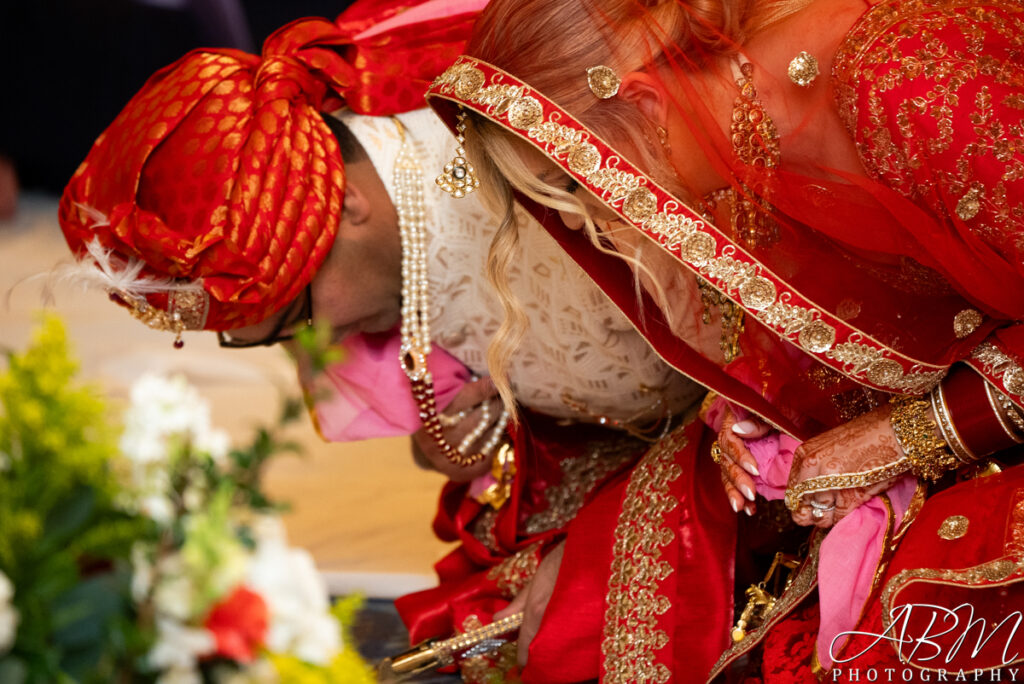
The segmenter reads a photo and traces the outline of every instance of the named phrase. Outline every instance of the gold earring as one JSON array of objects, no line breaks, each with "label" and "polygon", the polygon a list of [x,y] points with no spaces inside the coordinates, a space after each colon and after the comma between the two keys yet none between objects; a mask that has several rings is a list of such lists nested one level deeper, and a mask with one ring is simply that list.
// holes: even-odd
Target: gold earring
[{"label": "gold earring", "polygon": [[463,146],[465,142],[464,136],[466,124],[466,116],[464,111],[459,111],[458,118],[455,157],[445,166],[443,172],[436,179],[437,185],[454,198],[460,198],[476,190],[479,186],[479,180],[472,165],[466,158],[466,154]]},{"label": "gold earring", "polygon": [[659,139],[659,141],[664,150],[667,155],[671,155],[671,147],[668,138],[668,132],[663,126],[659,125],[657,127],[657,132]]}]

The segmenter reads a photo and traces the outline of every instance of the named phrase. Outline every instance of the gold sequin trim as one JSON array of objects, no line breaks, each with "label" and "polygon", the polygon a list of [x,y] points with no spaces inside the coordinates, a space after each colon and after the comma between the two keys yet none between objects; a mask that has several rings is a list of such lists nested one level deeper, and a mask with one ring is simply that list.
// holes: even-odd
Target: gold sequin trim
[{"label": "gold sequin trim", "polygon": [[954,515],[945,519],[940,526],[937,532],[938,536],[945,540],[953,540],[958,539],[966,535],[969,527],[969,520],[966,516]]},{"label": "gold sequin trim", "polygon": [[[479,61],[462,57],[435,80],[427,95],[457,98],[495,119],[504,114],[513,130],[533,142],[555,161],[563,162],[569,170],[584,177],[587,186],[641,230],[730,299],[737,302],[778,334],[857,381],[891,391],[920,394],[933,388],[945,374],[946,366],[925,364],[898,353],[859,331],[846,332],[844,341],[837,343],[840,320],[819,309],[793,301],[798,295],[792,291],[779,292],[780,280],[722,236],[722,246],[702,219],[670,196],[662,205],[653,189],[664,191],[646,176],[619,168],[629,163],[613,152],[604,157],[593,141],[599,140],[572,118],[557,111],[544,117],[544,106],[525,84],[517,83],[515,78]],[[495,72],[486,77],[478,66]]]},{"label": "gold sequin trim", "polygon": [[540,562],[540,543],[537,542],[507,558],[490,570],[486,575],[487,579],[495,582],[505,598],[512,599],[531,581],[536,572]]},{"label": "gold sequin trim", "polygon": [[548,508],[528,517],[524,527],[525,533],[530,535],[539,534],[563,527],[573,520],[594,488],[608,476],[636,458],[640,452],[642,443],[635,439],[624,438],[610,444],[599,444],[584,455],[576,458],[565,459],[559,463],[563,476],[559,484],[545,488],[544,495],[548,503]]},{"label": "gold sequin trim", "polygon": [[675,461],[675,453],[688,444],[683,425],[649,450],[632,472],[615,532],[612,568],[606,602],[604,637],[602,647],[606,682],[618,684],[629,682],[651,682],[663,684],[671,679],[672,673],[664,663],[658,662],[658,653],[669,644],[669,635],[658,626],[659,618],[672,606],[669,598],[659,593],[660,585],[673,571],[672,565],[662,558],[662,549],[675,541],[675,532],[665,524],[664,516],[677,506],[678,502],[670,492],[670,484],[682,475],[681,469]]},{"label": "gold sequin trim", "polygon": [[1022,405],[1021,395],[1024,395],[1024,371],[1016,361],[992,343],[986,342],[978,346],[973,352],[969,363],[982,373],[988,380],[1004,391],[1018,407]]}]

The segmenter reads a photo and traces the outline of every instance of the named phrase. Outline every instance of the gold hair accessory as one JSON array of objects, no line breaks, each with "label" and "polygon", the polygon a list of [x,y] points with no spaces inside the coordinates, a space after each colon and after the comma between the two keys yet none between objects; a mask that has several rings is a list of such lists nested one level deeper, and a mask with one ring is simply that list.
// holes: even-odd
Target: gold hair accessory
[{"label": "gold hair accessory", "polygon": [[443,172],[436,179],[436,183],[446,192],[455,198],[460,198],[476,190],[479,186],[479,180],[471,163],[467,160],[464,148],[465,140],[466,115],[464,111],[460,111],[458,115],[457,134],[457,145],[454,158],[444,168]]},{"label": "gold hair accessory", "polygon": [[387,659],[381,664],[381,674],[393,676],[412,675],[453,664],[456,656],[466,658],[491,652],[506,643],[507,639],[500,638],[521,627],[523,613],[516,613],[475,630],[471,630],[446,640],[432,640],[424,642],[393,658]]},{"label": "gold hair accessory", "polygon": [[800,87],[809,87],[819,74],[819,67],[817,59],[803,50],[789,63],[787,72],[790,80]]},{"label": "gold hair accessory", "polygon": [[617,75],[614,70],[609,67],[602,65],[587,68],[587,78],[589,86],[594,95],[601,99],[608,99],[613,97],[617,94],[622,81]]}]

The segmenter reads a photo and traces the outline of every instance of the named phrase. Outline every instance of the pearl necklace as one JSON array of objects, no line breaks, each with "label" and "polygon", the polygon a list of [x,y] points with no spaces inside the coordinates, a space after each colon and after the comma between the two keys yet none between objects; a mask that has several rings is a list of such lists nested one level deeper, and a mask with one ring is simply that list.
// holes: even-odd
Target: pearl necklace
[{"label": "pearl necklace", "polygon": [[458,466],[468,466],[479,462],[495,448],[503,435],[509,419],[507,411],[503,411],[489,437],[479,452],[467,453],[472,445],[481,437],[491,417],[488,403],[484,401],[481,422],[462,441],[458,447],[454,447],[444,438],[440,418],[437,411],[433,380],[427,364],[427,358],[431,351],[429,316],[426,244],[426,215],[423,182],[423,170],[402,130],[403,141],[396,160],[393,178],[396,209],[402,249],[402,310],[400,362],[411,383],[413,395],[419,408],[419,416],[427,432],[447,459]]}]

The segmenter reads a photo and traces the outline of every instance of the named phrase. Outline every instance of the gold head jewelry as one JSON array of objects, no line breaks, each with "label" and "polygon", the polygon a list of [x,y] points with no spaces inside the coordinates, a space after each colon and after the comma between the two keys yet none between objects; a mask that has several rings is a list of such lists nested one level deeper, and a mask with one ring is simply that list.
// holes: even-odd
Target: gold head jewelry
[{"label": "gold head jewelry", "polygon": [[443,172],[436,179],[436,183],[446,192],[455,198],[460,198],[476,190],[479,186],[479,180],[471,163],[467,160],[464,148],[465,118],[465,112],[460,111],[458,115],[458,123],[456,127],[457,135],[457,145],[454,158],[444,168]]},{"label": "gold head jewelry", "polygon": [[601,99],[609,99],[617,94],[622,81],[617,75],[614,70],[609,67],[602,65],[598,65],[587,69],[587,78],[589,86],[594,95]]},{"label": "gold head jewelry", "polygon": [[145,297],[136,295],[120,290],[112,290],[108,293],[111,300],[127,309],[136,318],[152,329],[175,333],[174,347],[179,349],[185,346],[181,336],[184,330],[202,329],[208,308],[208,300],[205,291],[182,291],[168,293],[168,310],[159,309],[149,304]]},{"label": "gold head jewelry", "polygon": [[815,57],[802,50],[789,64],[787,72],[790,80],[800,87],[809,87],[819,74],[819,67],[818,62]]}]

